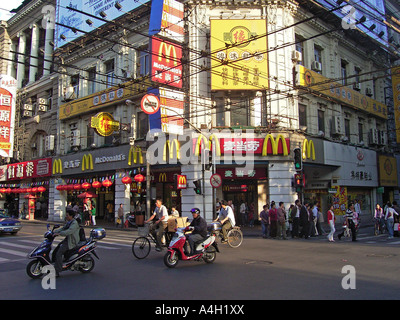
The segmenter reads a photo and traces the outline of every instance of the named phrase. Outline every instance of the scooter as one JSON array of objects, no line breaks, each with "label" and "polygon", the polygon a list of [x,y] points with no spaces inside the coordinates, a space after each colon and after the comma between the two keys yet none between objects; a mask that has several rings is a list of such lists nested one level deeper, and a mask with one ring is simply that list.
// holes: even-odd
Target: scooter
[{"label": "scooter", "polygon": [[167,267],[173,268],[177,265],[179,260],[187,261],[191,260],[198,261],[204,260],[206,263],[213,263],[216,258],[216,252],[219,252],[219,250],[213,234],[209,235],[206,239],[196,245],[194,255],[190,256],[187,256],[184,251],[184,248],[186,240],[185,232],[189,231],[190,226],[185,228],[177,228],[175,233],[171,240],[169,245],[168,250],[164,257],[164,262]]},{"label": "scooter", "polygon": [[[83,273],[88,273],[92,271],[95,265],[95,263],[91,253],[98,259],[99,259],[95,251],[97,241],[104,238],[107,234],[103,228],[96,228],[91,230],[89,239],[78,243],[76,247],[64,253],[63,270],[79,271]],[[57,235],[53,231],[61,226],[55,224],[51,230],[48,223],[46,232],[44,235],[45,240],[31,252],[28,256],[29,259],[33,259],[27,264],[26,271],[29,277],[36,279],[41,278],[43,275],[42,270],[44,266],[54,264],[56,253],[60,246],[60,243],[51,255],[52,244]]]}]

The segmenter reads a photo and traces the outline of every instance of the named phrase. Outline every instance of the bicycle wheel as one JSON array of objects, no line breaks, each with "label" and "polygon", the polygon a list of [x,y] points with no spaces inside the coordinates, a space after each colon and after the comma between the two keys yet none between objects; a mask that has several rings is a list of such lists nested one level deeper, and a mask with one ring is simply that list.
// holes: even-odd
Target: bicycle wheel
[{"label": "bicycle wheel", "polygon": [[134,256],[138,259],[143,259],[147,257],[149,255],[151,247],[150,240],[145,237],[139,237],[133,242],[132,247],[132,252]]},{"label": "bicycle wheel", "polygon": [[240,229],[236,229],[234,228],[229,231],[227,236],[228,240],[227,241],[230,247],[235,248],[239,247],[241,244],[243,240],[243,235],[241,230]]}]

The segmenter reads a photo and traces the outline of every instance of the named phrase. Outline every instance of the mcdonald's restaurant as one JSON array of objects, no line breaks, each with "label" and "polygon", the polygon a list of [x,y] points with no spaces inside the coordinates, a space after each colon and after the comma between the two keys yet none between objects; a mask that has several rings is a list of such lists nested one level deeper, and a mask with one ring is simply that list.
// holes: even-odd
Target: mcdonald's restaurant
[{"label": "mcdonald's restaurant", "polygon": [[83,198],[90,198],[96,209],[98,219],[104,219],[113,220],[120,203],[124,204],[124,210],[129,213],[131,206],[131,201],[141,201],[145,191],[145,185],[139,185],[131,179],[126,180],[125,177],[133,177],[137,174],[145,175],[144,157],[140,146],[121,145],[120,146],[90,150],[53,158],[52,174],[54,178],[54,190],[53,199],[54,207],[52,211],[53,216],[49,216],[49,220],[61,220],[64,213],[64,209],[68,203],[74,204],[83,205]]}]

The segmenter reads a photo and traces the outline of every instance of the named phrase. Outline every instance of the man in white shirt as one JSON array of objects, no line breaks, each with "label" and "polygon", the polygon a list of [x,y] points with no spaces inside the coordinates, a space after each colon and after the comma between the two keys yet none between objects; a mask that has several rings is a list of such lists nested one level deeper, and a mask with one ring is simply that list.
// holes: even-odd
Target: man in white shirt
[{"label": "man in white shirt", "polygon": [[221,203],[222,208],[219,217],[214,221],[220,220],[220,221],[222,225],[222,231],[224,239],[223,241],[226,242],[227,240],[227,234],[230,229],[235,226],[235,218],[234,213],[232,209],[225,200],[222,200]]},{"label": "man in white shirt", "polygon": [[156,245],[156,249],[157,251],[161,251],[162,249],[161,245],[161,241],[163,234],[165,226],[164,227],[164,222],[167,223],[169,217],[168,216],[168,212],[167,208],[163,205],[162,204],[162,200],[157,198],[156,203],[156,207],[153,214],[149,219],[144,222],[148,223],[153,220],[155,221],[151,231],[155,233]]}]

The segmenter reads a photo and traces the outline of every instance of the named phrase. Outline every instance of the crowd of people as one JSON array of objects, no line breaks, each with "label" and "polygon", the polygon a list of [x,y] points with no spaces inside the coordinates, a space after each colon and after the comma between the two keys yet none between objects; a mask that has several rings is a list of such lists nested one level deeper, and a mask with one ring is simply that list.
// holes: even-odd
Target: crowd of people
[{"label": "crowd of people", "polygon": [[[378,203],[376,206],[374,213],[374,219],[379,231],[379,233],[383,233],[386,226],[389,236],[387,238],[392,239],[394,234],[395,228],[397,232],[398,229],[400,208],[397,203],[397,201],[393,201],[392,203],[388,201],[383,209]],[[397,224],[396,229],[395,224]]]}]

